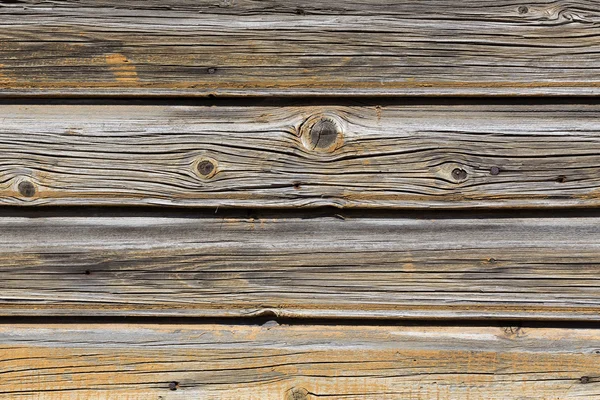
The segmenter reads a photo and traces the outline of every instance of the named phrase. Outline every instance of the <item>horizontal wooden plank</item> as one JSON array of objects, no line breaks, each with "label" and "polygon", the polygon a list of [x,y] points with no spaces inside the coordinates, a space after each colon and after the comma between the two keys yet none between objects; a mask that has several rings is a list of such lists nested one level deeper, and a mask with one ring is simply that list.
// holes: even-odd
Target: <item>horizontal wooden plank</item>
[{"label": "horizontal wooden plank", "polygon": [[205,218],[192,215],[166,216],[130,216],[126,215],[3,217],[0,221],[0,315],[96,315],[233,317],[274,315],[295,318],[445,318],[478,319],[482,318],[548,320],[600,320],[600,295],[600,217],[588,216],[557,218],[468,217],[455,219],[425,215],[420,218],[393,216],[361,218],[359,213],[324,217],[253,216],[248,218],[226,217]]},{"label": "horizontal wooden plank", "polygon": [[583,104],[509,105],[379,105],[331,106],[319,104],[300,106],[95,105],[1,105],[0,146],[0,204],[11,205],[164,205],[214,207],[296,207],[317,206],[395,208],[551,207],[600,206],[600,106]]},{"label": "horizontal wooden plank", "polygon": [[7,398],[30,399],[117,399],[121,400],[174,399],[248,399],[307,400],[320,398],[335,399],[483,400],[526,399],[544,400],[565,399],[592,399],[598,397],[600,338],[599,330],[495,327],[370,327],[332,326],[156,325],[124,325],[86,324],[41,326],[16,324],[0,326],[1,395]]},{"label": "horizontal wooden plank", "polygon": [[540,0],[526,2],[478,0],[453,1],[439,0],[421,0],[408,2],[350,1],[308,2],[234,0],[104,1],[58,1],[16,0],[1,3],[0,95],[227,95],[231,96],[266,95],[517,95],[598,95],[600,91],[598,41],[600,15],[597,1],[562,1]]}]

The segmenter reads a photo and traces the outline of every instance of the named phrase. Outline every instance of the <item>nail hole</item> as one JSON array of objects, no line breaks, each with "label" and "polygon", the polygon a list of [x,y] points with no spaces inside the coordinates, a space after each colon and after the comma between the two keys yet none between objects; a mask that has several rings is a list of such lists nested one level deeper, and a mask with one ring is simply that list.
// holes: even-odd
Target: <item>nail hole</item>
[{"label": "nail hole", "polygon": [[91,271],[89,270],[85,270],[84,274],[85,272],[85,275],[90,275],[91,273]]},{"label": "nail hole", "polygon": [[524,14],[528,13],[529,10],[527,6],[519,6],[518,9],[518,13],[520,14]]},{"label": "nail hole", "polygon": [[566,176],[562,175],[561,175],[556,178],[556,182],[561,183],[565,183],[567,179]]},{"label": "nail hole", "polygon": [[173,391],[177,390],[178,386],[179,386],[179,382],[175,381],[173,381],[169,383],[169,390]]},{"label": "nail hole", "polygon": [[301,183],[299,182],[294,182],[293,184],[293,188],[296,189],[300,189],[301,187]]},{"label": "nail hole", "polygon": [[590,377],[586,376],[582,376],[580,379],[580,381],[582,384],[586,384],[590,382]]},{"label": "nail hole", "polygon": [[34,186],[31,182],[27,181],[24,181],[19,183],[18,188],[19,191],[22,196],[26,197],[30,197],[34,196],[36,191]]},{"label": "nail hole", "polygon": [[465,180],[467,177],[467,172],[463,169],[459,168],[455,168],[452,172],[452,176],[455,180],[460,181]]},{"label": "nail hole", "polygon": [[496,176],[494,175],[498,175],[500,172],[500,168],[496,166],[492,166],[490,170],[490,174]]},{"label": "nail hole", "polygon": [[300,8],[296,8],[295,11],[296,14],[299,15],[306,15],[306,14],[305,10],[304,10]]}]

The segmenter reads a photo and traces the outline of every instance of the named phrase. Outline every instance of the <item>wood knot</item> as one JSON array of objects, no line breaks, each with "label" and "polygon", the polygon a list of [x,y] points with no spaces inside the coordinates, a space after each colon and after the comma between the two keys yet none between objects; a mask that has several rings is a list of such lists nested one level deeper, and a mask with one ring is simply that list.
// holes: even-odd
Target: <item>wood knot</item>
[{"label": "wood knot", "polygon": [[34,184],[29,181],[23,181],[18,184],[18,190],[21,195],[25,197],[32,197],[35,195],[36,191]]},{"label": "wood knot", "polygon": [[302,388],[293,388],[289,390],[288,391],[286,395],[285,400],[307,400],[308,398],[309,393],[306,389]]},{"label": "wood knot", "polygon": [[523,336],[522,328],[519,326],[509,326],[504,328],[504,333],[509,337],[518,338],[522,336]]},{"label": "wood knot", "polygon": [[303,144],[307,149],[322,152],[331,152],[338,148],[342,144],[343,138],[342,131],[339,124],[333,117],[327,116],[315,116],[308,119],[302,126],[300,131]]},{"label": "wood knot", "polygon": [[207,179],[212,178],[217,172],[217,161],[211,158],[202,158],[196,161],[195,168],[201,178]]},{"label": "wood knot", "polygon": [[215,74],[217,71],[218,70],[214,67],[209,67],[211,68],[207,68],[207,73],[210,74]]},{"label": "wood knot", "polygon": [[468,175],[466,171],[464,169],[460,168],[454,168],[451,174],[453,179],[454,179],[457,181],[462,181],[466,180]]},{"label": "wood knot", "polygon": [[529,10],[527,6],[519,6],[518,9],[517,8],[519,14],[524,15],[522,14],[527,14]]},{"label": "wood knot", "polygon": [[583,376],[579,379],[580,381],[580,383],[585,384],[589,383],[591,380],[592,379],[588,376]]}]

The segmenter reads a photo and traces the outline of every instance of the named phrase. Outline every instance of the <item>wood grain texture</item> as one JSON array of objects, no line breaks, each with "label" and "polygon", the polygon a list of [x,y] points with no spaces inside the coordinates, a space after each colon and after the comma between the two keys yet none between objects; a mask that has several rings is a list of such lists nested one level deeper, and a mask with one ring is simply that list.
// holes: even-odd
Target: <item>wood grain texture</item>
[{"label": "wood grain texture", "polygon": [[364,218],[351,214],[328,217],[236,217],[150,216],[66,216],[4,217],[0,222],[0,315],[60,315],[246,317],[273,315],[294,318],[364,318],[371,319],[424,318],[566,320],[599,320],[600,217],[537,218],[480,218],[476,216],[455,219],[427,216],[413,218],[393,216]]},{"label": "wood grain texture", "polygon": [[[600,106],[583,104],[509,105],[384,105],[369,104],[350,106],[308,105],[304,106],[80,105],[0,105],[0,205],[162,205],[200,207],[312,207],[316,206],[397,208],[574,207],[600,206]],[[338,127],[334,133],[323,120]]]},{"label": "wood grain texture", "polygon": [[77,399],[162,400],[185,399],[259,399],[263,400],[366,399],[446,400],[456,399],[489,400],[519,399],[523,400],[598,399],[600,338],[598,330],[495,327],[382,327],[319,326],[167,325],[113,325],[87,324],[39,326],[18,324],[0,327],[1,396],[5,398],[66,400]]},{"label": "wood grain texture", "polygon": [[296,2],[239,0],[99,1],[10,0],[1,3],[0,95],[196,95],[200,96],[297,95],[341,96],[346,95],[596,95],[600,93],[598,27],[600,20],[597,1],[560,1],[538,0],[525,2],[478,0],[455,1],[427,0],[404,2],[358,1]]}]

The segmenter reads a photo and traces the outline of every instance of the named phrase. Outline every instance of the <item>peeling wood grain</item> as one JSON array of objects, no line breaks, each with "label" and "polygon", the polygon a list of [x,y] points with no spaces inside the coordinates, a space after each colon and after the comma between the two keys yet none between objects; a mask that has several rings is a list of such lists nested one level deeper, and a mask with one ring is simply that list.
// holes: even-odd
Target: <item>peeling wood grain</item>
[{"label": "peeling wood grain", "polygon": [[352,1],[298,2],[237,0],[101,1],[51,1],[21,0],[1,2],[0,95],[197,95],[201,96],[300,95],[342,96],[349,95],[598,95],[600,86],[597,36],[600,17],[597,1],[533,1],[521,2],[478,0],[459,1],[423,0],[408,2]]},{"label": "peeling wood grain", "polygon": [[600,206],[600,106],[580,104],[512,105],[387,105],[368,104],[351,106],[306,105],[292,106],[88,105],[0,105],[0,205],[162,205],[196,207],[312,207],[317,206],[391,208],[579,207]]},{"label": "peeling wood grain", "polygon": [[465,399],[478,400],[531,399],[540,400],[596,398],[598,393],[600,340],[599,331],[592,329],[521,328],[515,335],[497,327],[418,327],[286,326],[200,325],[117,325],[87,324],[38,326],[17,324],[0,326],[1,394],[6,398],[63,400],[88,398],[130,400],[215,399],[308,400],[320,398],[337,399],[392,399],[435,400]]},{"label": "peeling wood grain", "polygon": [[2,217],[0,226],[0,315],[98,315],[244,317],[272,315],[296,318],[468,318],[598,320],[600,314],[598,277],[600,273],[600,219],[596,217],[541,218],[473,217],[454,218],[362,217],[350,214],[344,217],[284,217],[255,215],[249,218],[181,216],[101,216],[68,216]]}]

